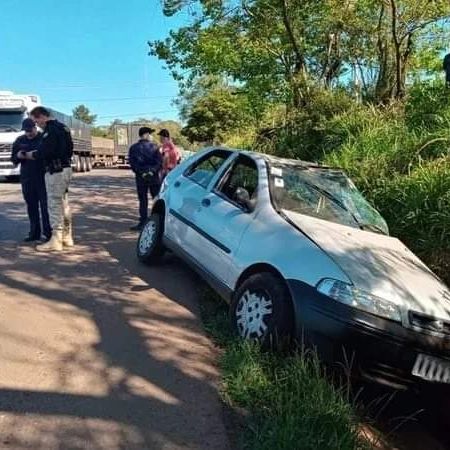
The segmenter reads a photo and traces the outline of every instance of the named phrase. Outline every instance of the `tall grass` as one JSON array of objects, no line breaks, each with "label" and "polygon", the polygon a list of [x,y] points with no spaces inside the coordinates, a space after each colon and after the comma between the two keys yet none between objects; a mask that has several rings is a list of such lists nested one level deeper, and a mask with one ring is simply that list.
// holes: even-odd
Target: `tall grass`
[{"label": "tall grass", "polygon": [[292,450],[296,449],[309,450],[352,450],[369,447],[359,432],[358,422],[347,396],[347,392],[335,387],[328,379],[316,355],[312,353],[286,355],[263,351],[255,344],[238,340],[232,335],[225,305],[208,290],[203,293],[201,304],[203,322],[206,330],[223,351],[220,363],[223,375],[223,397],[226,403],[233,408],[246,411],[242,435],[238,436],[237,440],[242,448],[250,450]]},{"label": "tall grass", "polygon": [[251,411],[251,420],[247,435],[245,448],[263,450],[290,450],[294,449],[311,450],[320,450],[356,449],[364,446],[359,434],[353,410],[344,393],[334,387],[327,379],[315,354],[304,355],[280,356],[272,353],[262,352],[258,346],[248,343],[234,342],[225,352],[222,361],[225,393],[230,402]]},{"label": "tall grass", "polygon": [[450,285],[449,163],[450,133],[450,89],[437,81],[413,86],[409,91],[407,101],[388,108],[357,104],[341,91],[316,92],[308,106],[287,118],[275,128],[269,137],[245,143],[247,147],[281,156],[322,162],[329,165],[343,168],[386,219],[393,235],[401,239]]}]

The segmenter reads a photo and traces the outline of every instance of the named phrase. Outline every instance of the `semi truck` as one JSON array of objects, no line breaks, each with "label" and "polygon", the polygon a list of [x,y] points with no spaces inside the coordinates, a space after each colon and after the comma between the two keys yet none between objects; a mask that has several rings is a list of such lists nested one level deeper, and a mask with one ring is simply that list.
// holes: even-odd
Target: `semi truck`
[{"label": "semi truck", "polygon": [[92,136],[92,163],[93,167],[110,167],[114,166],[118,162],[118,158],[115,154],[114,140],[107,138]]},{"label": "semi truck", "polygon": [[144,126],[148,126],[148,124],[118,124],[114,125],[114,141],[115,153],[117,157],[118,163],[123,165],[127,163],[128,155],[128,150],[131,145],[139,140],[139,129]]},{"label": "semi truck", "polygon": [[[0,177],[5,177],[8,179],[18,179],[20,172],[20,167],[12,164],[10,160],[13,142],[22,134],[21,127],[22,121],[29,116],[30,111],[35,107],[41,105],[41,100],[39,96],[35,95],[28,95],[16,94],[10,91],[0,91]],[[70,128],[74,144],[74,153],[72,164],[75,171],[86,171],[90,170],[92,166],[91,153],[91,134],[90,127],[86,124],[72,117],[54,110],[50,109],[52,116]]]}]

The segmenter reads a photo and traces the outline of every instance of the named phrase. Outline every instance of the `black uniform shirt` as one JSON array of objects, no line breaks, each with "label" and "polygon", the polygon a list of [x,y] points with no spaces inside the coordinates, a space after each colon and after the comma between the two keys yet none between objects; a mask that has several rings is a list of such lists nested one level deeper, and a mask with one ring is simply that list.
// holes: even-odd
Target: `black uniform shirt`
[{"label": "black uniform shirt", "polygon": [[25,135],[19,136],[14,143],[12,148],[11,161],[16,165],[20,163],[21,166],[20,171],[22,181],[39,178],[43,177],[44,171],[44,167],[42,161],[38,160],[25,160],[19,159],[17,155],[20,151],[27,152],[38,150],[42,137],[42,133],[38,132],[37,136],[32,139],[27,138]]}]

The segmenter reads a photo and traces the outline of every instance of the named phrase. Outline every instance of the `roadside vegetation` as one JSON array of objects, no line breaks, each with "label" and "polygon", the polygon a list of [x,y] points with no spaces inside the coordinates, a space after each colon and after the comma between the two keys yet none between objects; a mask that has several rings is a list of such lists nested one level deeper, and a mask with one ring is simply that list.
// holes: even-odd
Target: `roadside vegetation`
[{"label": "roadside vegetation", "polygon": [[351,450],[372,448],[362,434],[359,421],[351,402],[347,384],[340,388],[329,381],[317,357],[312,352],[304,355],[294,354],[286,354],[263,351],[257,345],[239,340],[232,335],[229,323],[226,306],[208,290],[204,294],[201,304],[204,326],[215,342],[221,347],[222,393],[223,401],[232,409],[234,439],[239,448],[251,450],[291,450],[297,448],[308,450],[324,449],[335,450]]},{"label": "roadside vegetation", "polygon": [[444,86],[443,56],[449,52],[450,20],[450,3],[446,0],[301,0],[254,0],[250,1],[198,0],[163,0],[163,10],[167,17],[189,13],[191,21],[162,40],[149,43],[151,54],[161,59],[180,85],[179,107],[185,126],[181,132],[193,143],[211,143],[253,149],[281,156],[315,161],[344,168],[367,197],[380,211],[388,222],[392,235],[401,239],[446,281],[450,284],[450,162],[448,149],[450,144],[450,89]]},{"label": "roadside vegetation", "polygon": [[[180,84],[178,106],[185,126],[180,132],[194,145],[211,144],[250,149],[285,157],[319,162],[344,169],[387,221],[392,235],[399,238],[450,285],[450,88],[445,86],[442,60],[450,41],[450,3],[446,0],[242,0],[163,0],[163,12],[169,17],[182,13],[190,17],[190,21],[161,40],[149,43],[150,54],[159,58]],[[365,445],[360,439],[354,410],[345,392],[330,384],[314,356],[267,354],[248,344],[237,342],[222,331],[228,328],[224,310],[206,313],[206,327],[223,349],[224,398],[235,407],[240,407],[249,413],[245,448],[355,449]]]}]

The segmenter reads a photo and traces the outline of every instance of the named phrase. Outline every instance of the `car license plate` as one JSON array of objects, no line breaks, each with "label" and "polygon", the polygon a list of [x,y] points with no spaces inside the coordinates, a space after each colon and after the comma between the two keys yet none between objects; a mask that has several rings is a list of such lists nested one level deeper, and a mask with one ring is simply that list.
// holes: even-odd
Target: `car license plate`
[{"label": "car license plate", "polygon": [[428,381],[443,383],[450,383],[450,361],[441,360],[441,359],[422,354],[418,354],[415,364],[412,370],[412,375],[416,376]]}]

